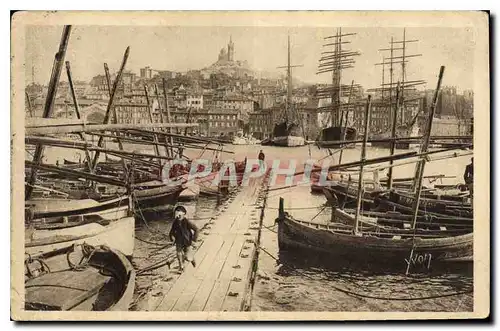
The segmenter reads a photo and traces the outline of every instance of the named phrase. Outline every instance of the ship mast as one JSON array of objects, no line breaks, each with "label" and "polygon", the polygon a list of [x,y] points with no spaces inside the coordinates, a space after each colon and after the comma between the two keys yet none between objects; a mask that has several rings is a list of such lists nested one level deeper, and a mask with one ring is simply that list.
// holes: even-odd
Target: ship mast
[{"label": "ship mast", "polygon": [[[382,52],[391,52],[389,57],[383,57],[383,62],[374,64],[377,66],[382,65],[382,73],[383,78],[386,65],[389,70],[389,83],[384,83],[384,77],[382,80],[382,84],[380,88],[368,89],[368,92],[382,92],[382,104],[386,106],[388,115],[387,117],[388,121],[383,126],[379,128],[382,131],[389,129],[393,120],[393,107],[395,107],[396,100],[393,97],[399,83],[400,88],[399,95],[400,112],[395,116],[399,116],[398,122],[401,126],[405,125],[406,117],[405,105],[415,101],[414,99],[405,99],[411,91],[415,91],[417,86],[427,83],[423,80],[406,81],[406,71],[408,58],[419,57],[423,54],[406,54],[407,44],[417,42],[420,40],[407,40],[406,35],[406,28],[403,28],[403,40],[395,40],[391,36],[390,47],[379,49]],[[401,63],[401,71],[399,79],[394,80],[394,66]],[[385,102],[385,92],[388,92],[388,102]],[[419,114],[410,114],[415,118]]]},{"label": "ship mast", "polygon": [[341,45],[352,43],[344,38],[356,35],[356,33],[342,33],[342,29],[338,28],[335,35],[328,36],[323,39],[327,40],[332,39],[335,41],[322,45],[327,49],[332,46],[335,49],[322,52],[322,56],[319,61],[318,74],[331,72],[332,76],[332,85],[317,91],[317,97],[320,99],[331,98],[331,105],[328,107],[322,107],[318,108],[318,112],[325,111],[329,111],[331,125],[335,127],[341,126],[343,121],[343,114],[344,110],[341,103],[341,96],[347,93],[342,91],[350,91],[346,94],[356,93],[356,90],[360,88],[359,84],[351,85],[341,85],[342,71],[344,69],[353,68],[355,63],[354,57],[360,55],[360,52],[343,49]]},{"label": "ship mast", "polygon": [[287,42],[288,47],[287,66],[287,92],[286,113],[286,117],[288,121],[288,114],[290,107],[290,106],[292,99],[292,86],[291,69],[290,65],[291,65],[290,60],[291,56],[290,47],[290,35],[288,35],[288,44]]},{"label": "ship mast", "polygon": [[288,35],[287,50],[287,66],[284,66],[276,67],[280,69],[286,68],[287,72],[287,96],[285,106],[285,121],[287,124],[291,117],[289,115],[290,107],[291,109],[293,91],[292,86],[292,68],[298,67],[302,67],[304,65],[291,65],[291,50],[290,35]]}]

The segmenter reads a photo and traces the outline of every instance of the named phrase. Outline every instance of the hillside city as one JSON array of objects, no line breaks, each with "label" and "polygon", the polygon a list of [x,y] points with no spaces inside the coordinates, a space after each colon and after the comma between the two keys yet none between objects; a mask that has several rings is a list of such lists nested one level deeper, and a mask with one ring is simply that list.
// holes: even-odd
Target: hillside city
[{"label": "hillside city", "polygon": [[[287,80],[283,77],[277,78],[261,77],[252,70],[246,61],[239,61],[234,58],[234,42],[230,39],[227,45],[214,55],[215,62],[210,66],[199,70],[191,70],[183,73],[146,66],[135,72],[125,70],[119,83],[114,103],[117,115],[116,123],[146,123],[150,121],[148,107],[152,110],[153,120],[158,123],[163,117],[178,123],[199,123],[198,129],[190,133],[208,137],[230,138],[238,133],[257,139],[266,139],[272,132],[274,123],[281,122],[286,101]],[[444,86],[438,101],[432,135],[471,135],[473,112],[473,90],[464,90],[459,94],[456,87]],[[323,127],[327,126],[330,98],[316,92],[328,85],[324,84],[308,85],[294,82],[292,103],[301,118],[306,140],[315,140]],[[109,98],[108,83],[104,74],[97,74],[89,81],[74,80],[74,86],[81,114],[88,122],[103,123]],[[431,101],[433,90],[417,90],[409,97],[412,101],[407,103],[402,118],[418,118],[419,126],[423,125],[424,114]],[[73,102],[68,82],[61,80],[58,87],[53,117],[64,118],[76,118]],[[48,87],[32,81],[26,87],[28,99],[25,116],[41,116]],[[372,118],[370,124],[370,132],[377,133],[388,131],[390,124],[386,106],[376,107],[381,93],[375,93],[372,108]],[[349,116],[349,124],[361,132],[364,102],[355,103],[367,96],[366,87],[360,87],[351,98],[352,110]],[[110,73],[112,85],[117,73]],[[347,103],[347,96],[341,94],[343,103]]]}]

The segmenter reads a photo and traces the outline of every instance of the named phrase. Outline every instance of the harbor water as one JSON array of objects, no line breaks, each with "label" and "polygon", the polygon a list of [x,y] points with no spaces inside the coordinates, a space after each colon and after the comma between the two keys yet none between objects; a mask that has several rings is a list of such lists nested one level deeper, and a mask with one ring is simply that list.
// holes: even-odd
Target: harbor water
[{"label": "harbor water", "polygon": [[[258,268],[251,301],[251,310],[259,311],[473,311],[473,293],[434,299],[416,300],[422,298],[469,290],[473,284],[472,268],[456,268],[448,270],[436,270],[429,273],[410,272],[405,276],[406,262],[401,260],[401,266],[396,266],[391,271],[385,270],[351,268],[344,264],[340,266],[329,258],[306,253],[299,255],[279,252],[275,221],[280,197],[284,198],[285,209],[296,218],[318,222],[328,222],[331,212],[323,195],[310,194],[310,184],[275,190],[286,183],[279,181],[271,186],[267,198],[260,243],[262,247],[258,255]],[[155,280],[168,280],[169,274],[176,271],[175,253],[173,247],[169,246],[167,237],[172,220],[168,212],[159,210],[136,220],[136,245],[133,262],[137,270],[144,270],[169,256],[173,262],[170,269],[166,266],[142,273],[137,276],[134,310],[154,310],[144,298],[149,295],[156,296],[162,295],[161,289],[155,288]],[[244,146],[226,146],[234,154],[222,154],[220,160],[229,159],[240,161],[246,158],[256,158],[261,149],[265,153],[267,164],[272,164],[273,160],[280,160],[281,164],[290,164],[290,160],[296,160],[297,171],[303,170],[306,159],[322,160],[327,156],[326,152],[312,145],[294,148],[248,145]],[[237,191],[224,198],[200,196],[196,201],[183,203],[187,208],[189,218],[202,228],[212,221],[216,222],[225,198],[230,200]],[[435,183],[452,184],[462,183],[465,166],[470,162],[471,155],[427,163],[424,175],[445,175],[453,178],[440,179]],[[408,164],[394,169],[395,178],[414,177],[414,164]],[[343,150],[342,163],[360,160],[360,147]],[[387,149],[367,148],[367,158],[381,157],[390,154]],[[337,164],[339,153],[332,155],[332,164]],[[382,170],[380,177],[385,177],[387,170]],[[194,151],[190,157],[197,157],[199,152]],[[50,157],[52,150],[44,154]],[[408,152],[397,149],[396,153]],[[433,185],[427,180],[424,185]],[[359,294],[350,295],[345,291]]]}]

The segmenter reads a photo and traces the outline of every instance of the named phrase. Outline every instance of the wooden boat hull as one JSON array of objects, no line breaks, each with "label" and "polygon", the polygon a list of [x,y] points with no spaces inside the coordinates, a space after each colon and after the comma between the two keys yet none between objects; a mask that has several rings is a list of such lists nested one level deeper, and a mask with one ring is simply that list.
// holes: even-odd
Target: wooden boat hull
[{"label": "wooden boat hull", "polygon": [[271,138],[267,138],[265,139],[264,139],[259,143],[263,146],[271,146],[273,143]]},{"label": "wooden boat hull", "polygon": [[[352,208],[356,207],[357,203],[357,185],[354,184],[350,186],[347,186],[338,184],[338,185],[327,186],[323,186],[323,193],[327,199],[328,203],[334,206],[342,206],[346,208]],[[367,191],[363,193],[361,208],[364,210],[373,210],[377,208],[378,204],[374,201],[374,197],[378,196],[379,191],[375,189],[372,191]]]},{"label": "wooden boat hull", "polygon": [[178,198],[178,201],[189,201],[196,200],[198,197],[200,193],[200,186],[193,182],[186,186],[186,189],[181,192]]},{"label": "wooden boat hull", "polygon": [[91,199],[54,199],[50,198],[46,199],[34,199],[30,200],[25,203],[26,207],[32,208],[35,218],[45,218],[65,216],[76,215],[98,215],[108,220],[122,218],[128,216],[129,210],[129,200],[127,196],[123,196],[117,198],[111,199],[101,202]]},{"label": "wooden boat hull", "polygon": [[[315,172],[311,174],[311,193],[318,194],[323,194],[323,188],[325,187],[329,187],[333,185],[337,185],[335,183],[342,180],[343,176],[344,175],[340,172],[329,172],[326,179],[324,183],[320,183],[321,178],[321,174],[317,172]],[[315,164],[314,168],[321,169],[321,166]]]},{"label": "wooden boat hull", "polygon": [[[86,245],[79,246],[68,246],[52,253],[28,258],[25,262],[25,310],[60,311],[127,311],[132,301],[134,290],[136,273],[129,260],[119,251],[105,247],[97,247]],[[78,257],[87,257],[88,264],[75,267],[75,263],[78,263]],[[49,269],[44,269],[41,262]]]},{"label": "wooden boat hull", "polygon": [[85,242],[91,245],[104,245],[117,250],[128,256],[132,256],[135,242],[135,222],[134,217],[126,217],[111,221],[106,225],[95,223],[86,224],[79,226],[57,229],[44,230],[26,229],[25,244],[25,251],[27,254],[34,255],[42,254],[54,251],[73,244],[79,244]]},{"label": "wooden boat hull", "polygon": [[463,261],[472,261],[473,253],[473,233],[451,237],[422,239],[423,238],[385,238],[373,236],[357,236],[347,232],[343,233],[334,231],[332,226],[295,220],[288,215],[278,220],[278,235],[279,247],[284,250],[291,249],[308,250],[323,253],[351,261],[360,261],[381,264],[405,265],[413,248],[413,259],[429,261],[433,265],[437,263]]},{"label": "wooden boat hull", "polygon": [[[354,144],[348,144],[350,140],[356,140],[357,136],[357,130],[352,127],[340,127],[337,126],[333,127],[324,128],[321,132],[320,138],[317,142],[317,146],[324,148],[339,148],[343,147],[350,148],[354,148],[357,146]],[[330,143],[334,141],[346,141],[346,144],[340,143]]]},{"label": "wooden boat hull", "polygon": [[277,146],[289,147],[293,147],[304,146],[305,144],[305,139],[302,137],[298,136],[294,136],[288,135],[289,136],[284,136],[274,137],[273,140],[273,144]]},{"label": "wooden boat hull", "polygon": [[184,186],[180,186],[170,187],[171,186],[159,186],[161,187],[146,188],[138,190],[134,193],[136,205],[141,209],[145,209],[168,205],[172,205],[176,203],[181,193],[185,188]]},{"label": "wooden boat hull", "polygon": [[[419,206],[419,210],[425,212],[429,212],[452,216],[473,218],[473,212],[470,204],[465,204],[461,201],[456,201],[427,198],[421,198]],[[413,206],[415,198],[402,193],[392,191],[388,197],[381,197],[380,204],[389,210],[395,209],[402,212],[409,212]],[[407,208],[398,208],[397,205]]]}]

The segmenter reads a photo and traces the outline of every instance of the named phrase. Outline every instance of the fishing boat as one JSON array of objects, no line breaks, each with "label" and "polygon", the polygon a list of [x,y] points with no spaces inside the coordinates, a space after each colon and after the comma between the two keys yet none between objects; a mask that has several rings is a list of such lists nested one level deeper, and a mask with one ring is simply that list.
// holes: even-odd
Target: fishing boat
[{"label": "fishing boat", "polygon": [[[423,197],[420,199],[419,210],[423,212],[459,217],[465,217],[472,220],[473,216],[473,212],[471,204],[467,202],[465,197],[439,196],[431,194],[430,197]],[[411,213],[416,199],[405,191],[394,191],[394,190],[382,195],[378,199],[379,203],[384,209],[391,210],[396,210],[405,213]]]},{"label": "fishing boat", "polygon": [[323,188],[326,186],[330,186],[335,184],[339,181],[341,181],[344,175],[340,172],[329,172],[324,183],[321,183],[321,173],[317,172],[313,172],[312,174],[311,172],[311,193],[318,194],[323,194]]},{"label": "fishing boat", "polygon": [[154,186],[140,184],[135,187],[133,195],[136,206],[142,209],[152,208],[157,206],[174,205],[177,201],[182,191],[186,190],[186,186],[183,184],[177,185],[173,185],[165,184],[161,186],[152,185]]},{"label": "fishing boat", "polygon": [[104,245],[120,251],[127,256],[133,256],[135,232],[135,222],[134,217],[124,217],[111,220],[102,217],[98,215],[76,215],[72,216],[67,216],[44,218],[31,218],[28,215],[25,225],[25,247],[26,253],[33,255],[50,252],[72,244],[86,242],[93,245]]},{"label": "fishing boat", "polygon": [[[346,182],[338,182],[331,185],[322,187],[325,196],[330,205],[337,206],[341,206],[346,208],[355,207],[357,202],[357,184],[351,181]],[[364,188],[362,196],[361,208],[364,210],[374,210],[378,207],[377,198],[381,192],[385,192],[385,189],[380,186],[378,182],[364,180],[363,182]]]},{"label": "fishing boat", "polygon": [[280,250],[305,250],[323,253],[349,261],[392,266],[404,266],[409,260],[432,265],[449,262],[471,262],[473,258],[473,234],[469,229],[455,230],[401,229],[377,224],[377,219],[372,217],[362,217],[358,232],[354,231],[354,216],[339,209],[333,210],[331,223],[318,223],[296,219],[284,211],[283,199],[280,200],[279,216],[276,220],[278,224],[278,241]]},{"label": "fishing boat", "polygon": [[25,202],[25,206],[31,209],[35,218],[44,218],[59,217],[79,215],[98,215],[104,219],[116,219],[126,217],[129,211],[129,197],[125,195],[115,198],[101,201],[97,201],[94,199],[76,199],[50,198],[34,198]]},{"label": "fishing boat", "polygon": [[200,187],[195,181],[191,181],[186,183],[186,187],[180,194],[178,198],[178,201],[189,201],[196,200],[198,197],[200,193]]},{"label": "fishing boat", "polygon": [[[399,186],[396,182],[393,187],[394,189],[389,191],[386,187],[376,182],[368,181],[364,181],[365,187],[362,196],[362,202],[361,206],[362,210],[371,211],[383,211],[398,212],[407,215],[412,215],[415,199],[411,194],[411,188],[405,188],[405,185]],[[472,208],[468,202],[468,196],[461,194],[454,195],[440,194],[433,189],[425,188],[425,192],[422,192],[419,206],[419,215],[429,215],[438,218],[452,217],[468,219],[471,224],[473,215]],[[345,208],[355,208],[358,194],[356,184],[351,182],[343,182],[341,181],[334,184],[322,187],[323,192],[329,204],[336,207],[341,206]]]},{"label": "fishing boat", "polygon": [[128,311],[133,296],[135,284],[135,271],[131,263],[120,251],[104,246],[94,246],[85,243],[74,245],[69,245],[48,253],[36,255],[30,254],[25,260],[25,309],[33,311]]}]

